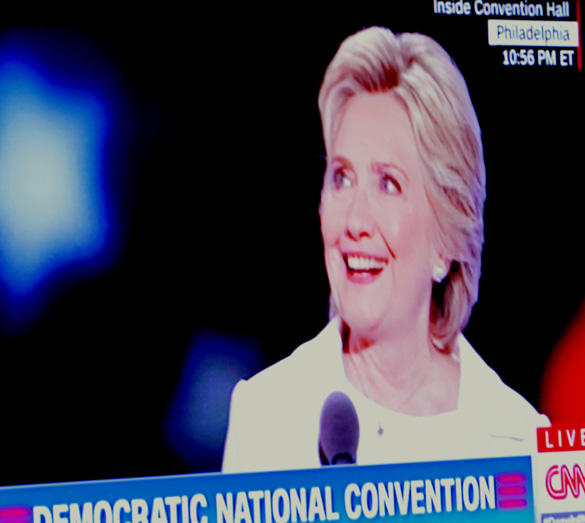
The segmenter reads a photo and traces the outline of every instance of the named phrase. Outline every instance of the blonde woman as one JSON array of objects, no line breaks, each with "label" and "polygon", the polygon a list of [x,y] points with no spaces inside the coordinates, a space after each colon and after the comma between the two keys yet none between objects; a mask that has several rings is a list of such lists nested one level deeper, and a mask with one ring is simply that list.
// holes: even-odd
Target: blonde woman
[{"label": "blonde woman", "polygon": [[343,391],[354,404],[361,428],[356,462],[364,464],[525,454],[531,451],[536,427],[549,421],[502,381],[481,359],[461,333],[477,300],[483,238],[483,207],[485,196],[485,175],[479,125],[464,80],[448,54],[431,38],[418,34],[394,34],[388,29],[373,26],[345,39],[328,67],[318,96],[327,158],[320,208],[325,261],[331,289],[331,321],[317,337],[296,349],[290,356],[247,381],[240,381],[233,391],[223,468],[227,472],[319,467],[319,418],[324,401],[332,391]]}]

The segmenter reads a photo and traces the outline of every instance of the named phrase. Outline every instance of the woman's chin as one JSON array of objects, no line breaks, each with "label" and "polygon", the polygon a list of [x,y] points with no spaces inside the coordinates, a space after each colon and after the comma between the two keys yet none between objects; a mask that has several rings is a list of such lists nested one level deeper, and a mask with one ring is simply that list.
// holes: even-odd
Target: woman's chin
[{"label": "woman's chin", "polygon": [[383,322],[381,317],[369,309],[356,311],[356,310],[347,311],[345,310],[341,312],[341,317],[344,322],[349,328],[352,334],[367,337],[375,335],[379,330]]}]

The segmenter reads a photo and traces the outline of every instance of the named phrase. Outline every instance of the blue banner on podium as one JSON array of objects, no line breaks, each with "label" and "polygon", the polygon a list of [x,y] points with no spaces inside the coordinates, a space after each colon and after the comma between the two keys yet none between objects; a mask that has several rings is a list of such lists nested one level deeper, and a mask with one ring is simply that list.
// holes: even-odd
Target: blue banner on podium
[{"label": "blue banner on podium", "polygon": [[318,469],[238,474],[206,474],[10,487],[0,488],[0,523],[285,523],[335,521],[363,521],[388,519],[410,521],[534,522],[534,504],[530,457],[503,458],[368,466],[337,466]]}]

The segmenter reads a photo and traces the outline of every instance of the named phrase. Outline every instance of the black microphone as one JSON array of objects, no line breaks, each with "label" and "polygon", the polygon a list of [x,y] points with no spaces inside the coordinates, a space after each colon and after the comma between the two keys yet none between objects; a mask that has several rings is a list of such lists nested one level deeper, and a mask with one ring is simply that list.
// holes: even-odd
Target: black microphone
[{"label": "black microphone", "polygon": [[319,452],[320,460],[322,465],[350,464],[356,462],[357,449],[359,440],[359,420],[354,405],[347,395],[342,392],[337,391],[330,394],[325,400],[320,417]]}]

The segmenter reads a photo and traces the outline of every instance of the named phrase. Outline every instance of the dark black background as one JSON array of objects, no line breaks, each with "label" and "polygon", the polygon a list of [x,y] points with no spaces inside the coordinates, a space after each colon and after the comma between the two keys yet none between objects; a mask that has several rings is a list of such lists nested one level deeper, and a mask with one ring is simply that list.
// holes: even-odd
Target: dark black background
[{"label": "dark black background", "polygon": [[54,68],[73,69],[93,80],[104,77],[104,90],[112,94],[113,124],[106,151],[121,232],[116,261],[107,271],[80,280],[56,293],[38,319],[19,333],[5,328],[0,340],[1,401],[0,483],[10,484],[182,473],[194,470],[176,457],[164,439],[161,421],[181,368],[188,342],[199,329],[208,328],[256,338],[265,350],[267,365],[315,335],[327,321],[328,286],[322,256],[318,210],[324,154],[316,99],[323,72],[343,38],[368,25],[385,25],[396,31],[422,32],[436,38],[450,53],[466,78],[483,132],[487,175],[486,236],[479,301],[465,335],[502,378],[536,406],[543,365],[582,301],[585,281],[581,254],[583,193],[583,79],[578,71],[501,66],[501,50],[488,48],[486,18],[432,16],[432,1],[406,8],[393,1],[368,12],[296,12],[292,5],[269,12],[248,10],[190,15],[160,9],[155,12],[102,13],[82,19],[48,13],[33,22],[20,18],[3,22],[0,39],[19,31]]}]

